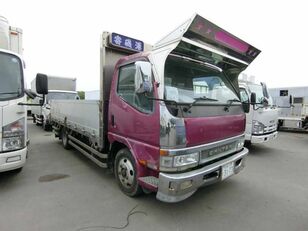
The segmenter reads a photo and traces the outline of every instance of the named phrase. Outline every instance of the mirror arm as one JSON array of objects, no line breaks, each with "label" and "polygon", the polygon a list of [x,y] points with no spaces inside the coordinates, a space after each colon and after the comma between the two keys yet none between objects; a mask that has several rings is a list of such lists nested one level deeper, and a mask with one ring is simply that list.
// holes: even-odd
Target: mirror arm
[{"label": "mirror arm", "polygon": [[38,96],[33,92],[29,91],[30,90],[25,89],[25,91],[24,91],[29,98],[33,99]]},{"label": "mirror arm", "polygon": [[27,106],[43,106],[45,99],[45,95],[44,95],[41,97],[39,98],[43,98],[42,103],[43,104],[37,104],[25,103],[21,103],[23,102],[18,103],[18,105]]},{"label": "mirror arm", "polygon": [[43,106],[39,104],[23,103],[21,102],[19,103],[18,104],[18,105],[25,106]]}]

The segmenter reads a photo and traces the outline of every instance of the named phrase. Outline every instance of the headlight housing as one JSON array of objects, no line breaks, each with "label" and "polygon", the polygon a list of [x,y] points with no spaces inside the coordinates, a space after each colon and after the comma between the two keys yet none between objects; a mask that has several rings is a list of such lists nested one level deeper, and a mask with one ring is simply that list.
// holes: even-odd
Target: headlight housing
[{"label": "headlight housing", "polygon": [[244,146],[245,139],[244,138],[239,140],[238,140],[236,144],[236,151],[240,151]]},{"label": "headlight housing", "polygon": [[252,122],[252,134],[262,134],[264,133],[264,129],[265,125],[258,121],[254,120]]},{"label": "headlight housing", "polygon": [[25,145],[25,122],[24,118],[22,118],[12,123],[7,125],[2,128],[2,151],[10,151],[20,149],[24,147]]},{"label": "headlight housing", "polygon": [[199,152],[195,152],[195,153],[184,154],[180,155],[168,156],[161,156],[160,159],[160,168],[161,170],[174,171],[178,171],[187,169],[193,167],[197,166],[199,162]]}]

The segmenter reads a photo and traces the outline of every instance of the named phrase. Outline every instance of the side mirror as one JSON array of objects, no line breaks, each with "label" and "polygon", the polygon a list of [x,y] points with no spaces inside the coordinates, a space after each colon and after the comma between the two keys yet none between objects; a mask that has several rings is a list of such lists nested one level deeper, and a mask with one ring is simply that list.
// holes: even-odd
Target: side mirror
[{"label": "side mirror", "polygon": [[47,75],[39,73],[38,73],[36,77],[36,90],[38,94],[42,94],[44,95],[48,94],[48,80]]},{"label": "side mirror", "polygon": [[148,93],[152,92],[153,88],[152,79],[152,68],[151,63],[144,61],[138,61],[134,64],[136,65],[135,84],[135,89],[136,93]]},{"label": "side mirror", "polygon": [[256,103],[256,93],[252,92],[251,94],[250,101],[252,105],[255,105]]},{"label": "side mirror", "polygon": [[247,113],[249,113],[250,109],[250,104],[246,102],[243,102],[242,104],[244,112]]}]

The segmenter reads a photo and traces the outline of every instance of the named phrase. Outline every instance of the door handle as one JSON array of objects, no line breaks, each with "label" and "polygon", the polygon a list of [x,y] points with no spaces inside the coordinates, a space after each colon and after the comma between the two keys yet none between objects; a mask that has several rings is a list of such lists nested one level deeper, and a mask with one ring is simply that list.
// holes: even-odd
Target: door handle
[{"label": "door handle", "polygon": [[114,128],[115,126],[115,119],[114,115],[111,115],[111,124]]}]

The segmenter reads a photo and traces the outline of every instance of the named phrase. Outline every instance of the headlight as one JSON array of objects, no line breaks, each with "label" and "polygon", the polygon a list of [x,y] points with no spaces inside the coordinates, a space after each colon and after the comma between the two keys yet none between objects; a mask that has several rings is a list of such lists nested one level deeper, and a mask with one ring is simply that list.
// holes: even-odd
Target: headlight
[{"label": "headlight", "polygon": [[264,126],[265,128],[264,124],[261,123],[261,122],[254,120],[252,122],[252,134],[263,134],[264,132]]},{"label": "headlight", "polygon": [[24,138],[23,136],[19,136],[17,137],[3,138],[2,143],[3,141],[3,151],[9,151],[23,148],[24,146]]},{"label": "headlight", "polygon": [[191,153],[193,154],[188,154],[184,155],[174,156],[174,160],[173,164],[175,164],[172,166],[176,167],[180,167],[188,165],[197,164],[199,160],[199,153]]},{"label": "headlight", "polygon": [[183,154],[184,155],[165,156],[161,156],[160,159],[160,169],[163,170],[175,171],[180,170],[184,170],[191,167],[197,166],[199,161],[199,152],[195,152],[197,153]]},{"label": "headlight", "polygon": [[23,148],[25,145],[25,130],[24,132],[25,125],[24,118],[21,119],[16,121],[3,127],[2,130],[2,150],[5,151],[9,151]]},{"label": "headlight", "polygon": [[242,139],[240,140],[238,140],[236,146],[236,151],[237,151],[241,150],[244,146],[244,141],[246,140]]}]

